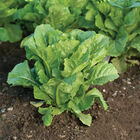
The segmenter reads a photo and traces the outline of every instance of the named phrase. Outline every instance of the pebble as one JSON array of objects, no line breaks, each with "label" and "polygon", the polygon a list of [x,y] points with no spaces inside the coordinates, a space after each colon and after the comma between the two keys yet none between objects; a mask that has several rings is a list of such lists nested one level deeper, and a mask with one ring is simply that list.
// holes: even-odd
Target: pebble
[{"label": "pebble", "polygon": [[2,91],[1,93],[0,91],[0,95],[3,95]]},{"label": "pebble", "polygon": [[27,135],[26,134],[27,138],[32,138],[33,135]]},{"label": "pebble", "polygon": [[106,92],[106,89],[103,89],[103,92]]},{"label": "pebble", "polygon": [[15,136],[14,135],[13,140],[17,140],[17,137]]},{"label": "pebble", "polygon": [[132,83],[128,81],[127,84],[131,85]]},{"label": "pebble", "polygon": [[126,90],[126,87],[123,87],[123,90]]},{"label": "pebble", "polygon": [[67,136],[65,135],[59,135],[60,138],[65,138]]},{"label": "pebble", "polygon": [[114,97],[116,97],[118,92],[119,91],[114,91],[116,92],[111,95]]},{"label": "pebble", "polygon": [[13,109],[13,107],[9,107],[8,109],[7,107],[7,111],[12,111]]},{"label": "pebble", "polygon": [[3,113],[5,113],[6,109],[4,108],[2,108],[1,111]]},{"label": "pebble", "polygon": [[131,95],[129,96],[128,97],[128,98],[132,98],[134,96]]}]

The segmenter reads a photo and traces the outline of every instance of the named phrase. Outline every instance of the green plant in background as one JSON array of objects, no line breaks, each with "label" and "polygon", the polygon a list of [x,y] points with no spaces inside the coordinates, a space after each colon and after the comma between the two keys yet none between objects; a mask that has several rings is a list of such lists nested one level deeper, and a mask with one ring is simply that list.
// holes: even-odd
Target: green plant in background
[{"label": "green plant in background", "polygon": [[[79,20],[79,25],[84,28],[92,30],[94,30],[98,33],[104,34],[110,38],[110,44],[108,48],[108,56],[119,57],[111,62],[115,64],[121,64],[125,63],[124,65],[127,66],[126,64],[127,59],[132,57],[133,56],[140,56],[140,1],[132,0],[111,0],[99,2],[95,0],[91,0],[86,7],[86,10],[83,17],[81,15],[81,20]],[[125,71],[126,67],[124,67],[121,71]],[[116,63],[113,62],[118,62]]]},{"label": "green plant in background", "polygon": [[27,4],[22,8],[19,9],[16,13],[14,17],[16,19],[24,20],[25,21],[29,21],[32,23],[33,23],[34,28],[39,24],[46,23],[51,24],[54,28],[59,29],[63,31],[65,31],[73,26],[75,26],[75,22],[76,22],[80,14],[82,14],[82,10],[83,10],[88,1],[89,0],[77,0],[79,1],[71,0],[26,0]]},{"label": "green plant in background", "polygon": [[20,0],[0,0],[0,41],[5,42],[5,41],[14,42],[21,40],[22,36],[22,31],[20,26],[19,23],[15,22],[14,18],[13,20],[13,16],[16,12],[18,7],[19,8],[22,4],[23,6],[24,1]]},{"label": "green plant in background", "polygon": [[[60,114],[65,111],[69,111],[73,113],[81,120],[83,124],[90,126],[92,119],[90,114],[83,114],[82,112],[89,109],[94,103],[95,99],[99,101],[105,110],[107,109],[107,105],[104,100],[102,95],[98,89],[94,88],[88,91],[88,88],[92,85],[102,85],[119,77],[115,68],[111,63],[103,62],[104,57],[107,55],[107,50],[109,43],[109,39],[103,35],[94,33],[93,31],[84,31],[76,29],[68,33],[64,33],[51,27],[51,26],[46,24],[42,24],[36,28],[34,33],[25,39],[22,43],[26,51],[26,56],[28,60],[26,60],[22,63],[16,65],[14,69],[9,73],[7,82],[15,86],[33,87],[34,97],[36,99],[43,100],[38,103],[31,102],[34,106],[39,107],[38,112],[43,115],[42,119],[45,126],[49,126],[51,123],[54,116]],[[35,62],[32,68],[29,67],[28,62],[30,60],[34,60]]]}]

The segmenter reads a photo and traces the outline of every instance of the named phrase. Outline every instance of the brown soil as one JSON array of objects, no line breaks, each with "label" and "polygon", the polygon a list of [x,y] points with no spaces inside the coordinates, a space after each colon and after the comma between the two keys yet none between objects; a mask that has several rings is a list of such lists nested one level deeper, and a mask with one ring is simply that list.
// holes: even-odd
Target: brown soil
[{"label": "brown soil", "polygon": [[13,46],[8,46],[8,44],[5,44],[0,47],[0,140],[140,140],[140,70],[136,67],[130,69],[125,73],[119,76],[121,77],[115,81],[102,86],[97,86],[102,92],[104,96],[107,101],[109,107],[107,111],[104,111],[101,106],[97,102],[88,112],[92,113],[93,118],[93,122],[91,127],[87,127],[81,124],[79,120],[75,116],[70,113],[65,112],[59,116],[55,117],[51,126],[49,127],[44,127],[41,119],[41,115],[36,111],[38,110],[28,103],[33,100],[32,89],[25,89],[21,87],[10,87],[6,82],[7,75],[17,63],[22,62],[25,58],[24,52],[21,48],[20,50],[17,45]]}]

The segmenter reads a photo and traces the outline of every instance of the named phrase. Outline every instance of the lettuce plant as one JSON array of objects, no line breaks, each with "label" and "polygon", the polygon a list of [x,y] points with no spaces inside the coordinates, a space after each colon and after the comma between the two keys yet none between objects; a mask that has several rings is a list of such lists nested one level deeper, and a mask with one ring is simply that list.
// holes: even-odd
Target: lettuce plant
[{"label": "lettuce plant", "polygon": [[[83,114],[82,112],[89,109],[94,103],[95,99],[99,101],[106,111],[107,107],[102,95],[98,89],[94,88],[88,91],[88,88],[92,85],[102,85],[119,77],[115,68],[111,63],[103,62],[103,60],[107,53],[107,48],[109,43],[109,39],[103,35],[94,33],[93,31],[86,31],[86,32],[76,29],[68,33],[64,33],[51,27],[50,25],[46,24],[42,24],[36,28],[34,33],[25,39],[21,44],[25,47],[27,60],[15,66],[15,68],[9,73],[8,78],[8,83],[17,86],[32,87],[34,94],[34,98],[42,101],[36,104],[32,102],[32,104],[40,108],[38,110],[43,116],[42,118],[46,127],[51,124],[53,116],[58,115],[65,111],[69,111],[73,113],[81,120],[83,124],[90,126],[92,119],[90,114]],[[34,66],[30,69],[28,62],[30,60],[35,60]]]},{"label": "lettuce plant", "polygon": [[[140,1],[138,0],[106,0],[100,1],[92,0],[86,5],[86,10],[84,14],[79,21],[79,25],[84,28],[92,30],[94,30],[98,33],[104,34],[110,38],[110,44],[108,47],[108,54],[109,56],[118,57],[117,59],[113,60],[113,62],[117,62],[119,65],[125,63],[125,67],[126,65],[125,61],[133,56],[140,56]],[[127,67],[123,68],[126,69],[126,68]]]},{"label": "lettuce plant", "polygon": [[5,42],[5,41],[14,42],[21,40],[22,36],[22,31],[20,26],[19,23],[18,24],[17,21],[15,25],[15,20],[14,21],[13,16],[16,12],[18,7],[19,8],[24,2],[23,0],[0,0],[0,41]]},{"label": "lettuce plant", "polygon": [[44,23],[51,24],[53,27],[61,30],[64,31],[70,28],[72,28],[72,26],[75,26],[75,22],[76,22],[80,14],[82,14],[82,10],[83,10],[88,1],[89,0],[77,0],[79,1],[71,0],[26,0],[27,4],[23,7],[19,9],[16,13],[14,17],[16,19],[25,20],[23,21],[28,21],[32,22],[34,27],[39,24]]}]

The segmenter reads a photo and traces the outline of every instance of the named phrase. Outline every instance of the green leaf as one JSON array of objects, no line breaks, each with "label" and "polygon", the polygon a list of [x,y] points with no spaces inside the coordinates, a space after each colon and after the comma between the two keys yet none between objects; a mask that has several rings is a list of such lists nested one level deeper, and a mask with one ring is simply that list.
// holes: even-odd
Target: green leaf
[{"label": "green leaf", "polygon": [[30,104],[38,108],[38,107],[42,106],[45,102],[46,101],[37,101],[39,102],[35,101],[30,101]]},{"label": "green leaf", "polygon": [[61,82],[57,87],[56,94],[56,102],[58,106],[62,105],[69,101],[70,99],[71,93],[70,95],[72,88],[73,87],[65,83]]},{"label": "green leaf", "polygon": [[81,112],[81,111],[78,105],[73,101],[69,101],[68,104],[68,109],[72,111],[77,114],[80,114]]},{"label": "green leaf", "polygon": [[105,27],[111,30],[117,31],[117,28],[113,22],[110,18],[106,18],[105,23]]},{"label": "green leaf", "polygon": [[47,18],[48,18],[50,24],[55,28],[63,30],[74,21],[74,16],[70,13],[69,8],[61,4],[59,4],[55,5],[57,4],[50,6],[49,9],[49,13]]},{"label": "green leaf", "polygon": [[78,107],[80,111],[88,110],[94,103],[95,99],[96,99],[100,102],[104,109],[105,110],[107,110],[107,105],[103,98],[102,94],[101,93],[98,89],[95,88],[91,90],[86,93],[84,92],[86,91],[79,91],[84,93],[74,98],[74,101],[73,101],[77,107]]},{"label": "green leaf", "polygon": [[50,126],[52,122],[52,108],[50,107],[46,108],[39,108],[38,112],[43,115],[42,119],[45,126]]},{"label": "green leaf", "polygon": [[40,88],[45,92],[47,93],[47,95],[53,99],[53,102],[55,102],[56,97],[56,93],[57,87],[60,83],[61,82],[60,79],[52,78],[51,80],[50,78],[48,82],[43,84]]},{"label": "green leaf", "polygon": [[124,19],[124,24],[127,26],[133,25],[135,22],[135,12],[136,11],[132,10],[128,13],[127,14]]},{"label": "green leaf", "polygon": [[99,4],[98,8],[101,13],[105,15],[108,15],[110,13],[111,7],[107,2],[103,2],[99,3]]},{"label": "green leaf", "polygon": [[107,110],[108,107],[104,99],[102,94],[98,89],[94,88],[88,92],[86,96],[92,96],[94,101],[94,99],[96,99],[100,102],[104,109],[105,110]]},{"label": "green leaf", "polygon": [[46,101],[47,104],[51,104],[52,100],[51,99],[47,94],[46,92],[45,94],[45,90],[44,92],[41,88],[40,90],[41,86],[40,88],[36,86],[33,87],[34,91],[34,98],[37,99]]},{"label": "green leaf", "polygon": [[28,65],[28,63],[29,62],[25,61],[24,62],[19,64],[15,66],[13,70],[8,74],[8,81],[7,79],[8,84],[12,84],[13,86],[18,85],[18,86],[21,85],[25,87],[35,86],[39,85],[38,84],[33,77],[31,73],[30,69]]},{"label": "green leaf", "polygon": [[0,27],[0,41],[7,42],[5,41],[16,42],[20,40],[21,40],[22,36],[22,31],[19,25],[10,24],[6,24],[4,28],[2,27]]},{"label": "green leaf", "polygon": [[91,73],[89,75],[89,79],[88,77],[87,83],[96,85],[102,85],[110,81],[112,81],[118,78],[119,76],[117,71],[113,65],[110,63],[109,65],[107,62],[103,62],[98,64],[93,68],[93,69]]},{"label": "green leaf", "polygon": [[22,31],[19,25],[10,24],[6,24],[8,25],[5,25],[5,27],[8,33],[9,39],[8,41],[12,42],[16,42],[20,40],[21,40],[22,36]]},{"label": "green leaf", "polygon": [[80,113],[75,115],[80,119],[80,120],[82,123],[88,126],[91,126],[92,120],[92,118],[90,114],[86,114]]},{"label": "green leaf", "polygon": [[47,83],[49,79],[45,73],[43,65],[39,62],[41,61],[36,61],[35,66],[34,64],[36,74],[38,77],[39,82],[43,84],[43,83]]},{"label": "green leaf", "polygon": [[2,27],[0,27],[0,41],[5,42],[9,40],[9,38],[8,33],[6,29]]},{"label": "green leaf", "polygon": [[59,115],[66,109],[62,108],[52,107],[52,114],[53,116],[58,115]]},{"label": "green leaf", "polygon": [[125,46],[126,48],[127,39],[128,39],[126,30],[124,29],[126,28],[121,27],[117,35],[115,40],[111,40],[110,42],[110,46],[108,48],[108,55],[115,56],[115,57],[119,56],[123,53]]},{"label": "green leaf", "polygon": [[102,17],[99,13],[96,17],[95,25],[100,29],[102,30],[106,27],[104,27],[104,22]]},{"label": "green leaf", "polygon": [[123,57],[119,58],[113,58],[111,62],[112,62],[112,63],[115,67],[117,69],[118,73],[122,73],[126,72],[127,68],[127,64],[125,58],[126,57]]},{"label": "green leaf", "polygon": [[133,39],[130,45],[130,47],[132,47],[136,49],[140,52],[140,36],[138,36],[134,39]]}]

